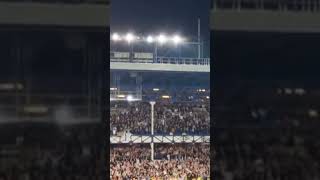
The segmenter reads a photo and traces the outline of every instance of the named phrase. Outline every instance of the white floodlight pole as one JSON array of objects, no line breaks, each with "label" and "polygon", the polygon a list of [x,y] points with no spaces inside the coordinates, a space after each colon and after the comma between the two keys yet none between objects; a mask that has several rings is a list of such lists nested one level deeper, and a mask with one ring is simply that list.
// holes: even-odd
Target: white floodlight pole
[{"label": "white floodlight pole", "polygon": [[158,52],[158,45],[156,41],[155,44],[155,58],[154,63],[158,62],[157,61],[157,58],[158,54],[157,56]]},{"label": "white floodlight pole", "polygon": [[132,42],[129,43],[130,47],[130,58],[131,56],[130,61],[133,62],[134,56],[133,50],[133,46]]},{"label": "white floodlight pole", "polygon": [[200,36],[201,30],[200,32],[201,24],[200,18],[198,18],[198,57],[200,60],[201,56],[201,45],[200,40],[201,42],[200,38]]},{"label": "white floodlight pole", "polygon": [[151,144],[151,159],[153,162],[154,158],[154,144],[153,140],[154,130],[154,108],[155,102],[153,101],[150,102],[151,106],[151,134],[152,136],[151,141],[152,139],[150,146]]}]

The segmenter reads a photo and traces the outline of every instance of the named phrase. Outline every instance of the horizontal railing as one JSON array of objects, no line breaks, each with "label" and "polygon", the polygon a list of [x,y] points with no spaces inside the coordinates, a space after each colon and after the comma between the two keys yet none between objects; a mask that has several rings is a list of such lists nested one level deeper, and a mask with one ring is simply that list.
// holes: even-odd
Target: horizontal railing
[{"label": "horizontal railing", "polygon": [[248,10],[249,9],[257,10],[278,11],[299,11],[316,12],[320,12],[320,0],[212,0],[211,8],[215,10],[222,9]]},{"label": "horizontal railing", "polygon": [[166,64],[175,64],[192,65],[210,65],[210,58],[186,58],[168,57],[158,57],[155,63]]},{"label": "horizontal railing", "polygon": [[162,135],[153,135],[155,136],[149,135],[138,135],[128,134],[124,134],[121,136],[110,136],[110,143],[113,144],[118,144],[137,143],[186,143],[210,143],[210,137],[209,135],[205,136],[199,135],[188,135],[182,136]]},{"label": "horizontal railing", "polygon": [[141,59],[132,59],[134,60],[119,58],[110,58],[110,61],[113,62],[117,62],[134,63],[139,63],[158,64],[168,64],[187,65],[202,65],[209,66],[210,64],[210,58],[187,58],[181,57],[183,58],[175,57],[158,57],[154,60],[150,59],[149,60]]}]

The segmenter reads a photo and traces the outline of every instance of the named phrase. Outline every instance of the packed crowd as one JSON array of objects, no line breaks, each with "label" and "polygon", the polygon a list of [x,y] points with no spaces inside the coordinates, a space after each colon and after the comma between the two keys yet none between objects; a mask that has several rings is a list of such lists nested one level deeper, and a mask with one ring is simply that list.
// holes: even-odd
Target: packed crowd
[{"label": "packed crowd", "polygon": [[[205,103],[200,104],[191,102],[175,103],[158,102],[155,104],[154,115],[155,116],[154,129],[156,134],[184,134],[182,133],[191,134],[209,134],[210,124],[209,105]],[[110,131],[114,133],[128,131],[135,134],[146,134],[150,133],[151,125],[151,105],[147,102],[124,102],[120,103],[119,102],[112,104],[110,119]]]},{"label": "packed crowd", "polygon": [[[98,133],[100,131],[98,127],[90,125],[85,125],[80,127],[59,128],[54,136],[56,138],[48,140],[46,133],[42,132],[39,134],[35,132],[31,132],[27,133],[32,135],[17,138],[17,143],[10,146],[1,145],[0,172],[0,180],[7,180],[14,179],[19,180],[29,180],[33,179],[42,180],[52,180],[56,179],[67,180],[100,180],[105,179],[106,175],[105,168],[103,151],[104,152],[101,140],[102,135]],[[42,142],[37,141],[33,138],[44,139]],[[38,131],[38,129],[34,127],[33,131]],[[55,127],[51,127],[50,128],[55,129]]]},{"label": "packed crowd", "polygon": [[113,104],[112,105],[112,106],[110,114],[110,132],[116,133],[120,132],[129,131],[136,134],[139,133],[143,134],[150,133],[151,125],[150,118],[151,120],[151,107],[149,103],[145,102],[134,102],[130,103],[124,102],[118,102]]},{"label": "packed crowd", "polygon": [[143,145],[140,144],[136,145],[115,145],[111,147],[110,156],[110,178],[114,180],[121,179],[153,179],[155,178],[172,179],[199,178],[206,179],[210,177],[210,168],[209,145],[197,145],[187,144],[177,145],[179,144],[171,145],[166,145],[160,144],[155,146],[155,160],[151,161],[151,150],[150,145]]},{"label": "packed crowd", "polygon": [[205,104],[199,105],[199,103],[174,103],[170,104],[160,104],[156,105],[155,109],[156,113],[155,132],[158,133],[167,133],[177,134],[186,133],[191,134],[189,133],[196,134],[209,134],[210,125],[210,121],[209,108]]},{"label": "packed crowd", "polygon": [[169,95],[173,101],[179,102],[198,102],[202,103],[210,101],[209,96],[210,98],[210,89],[206,88],[198,88],[200,89],[192,88],[185,88],[171,89],[170,91],[168,87],[164,89],[159,89],[159,91],[155,91],[152,89],[144,89],[142,93],[143,95],[144,100],[149,101],[153,100],[157,101],[161,101],[163,95]]},{"label": "packed crowd", "polygon": [[320,144],[316,138],[320,135],[317,131],[311,130],[304,131],[288,129],[265,129],[261,128],[255,129],[229,129],[231,128],[217,130],[215,138],[216,142],[215,144],[214,163],[212,170],[215,178],[219,179],[232,180],[290,180],[311,179],[315,180],[320,179],[320,168],[319,164],[320,160],[320,154],[318,150],[320,148]]}]

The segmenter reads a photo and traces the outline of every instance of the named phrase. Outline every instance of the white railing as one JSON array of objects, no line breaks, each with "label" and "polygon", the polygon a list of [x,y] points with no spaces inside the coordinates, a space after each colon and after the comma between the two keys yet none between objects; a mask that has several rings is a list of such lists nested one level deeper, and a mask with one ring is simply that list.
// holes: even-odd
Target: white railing
[{"label": "white railing", "polygon": [[118,144],[137,143],[145,143],[149,144],[150,143],[210,143],[210,136],[196,135],[173,136],[171,135],[154,135],[156,136],[148,135],[136,135],[128,134],[124,134],[121,136],[110,136],[110,143],[113,144]]},{"label": "white railing", "polygon": [[209,66],[210,64],[210,58],[197,58],[173,57],[158,57],[153,60],[154,59],[132,59],[134,60],[119,58],[112,58],[111,56],[110,61],[112,62],[116,62],[135,63],[140,63],[159,64],[168,64],[187,65],[198,65]]},{"label": "white railing", "polygon": [[210,58],[187,58],[169,57],[158,57],[155,63],[166,64],[175,64],[192,65],[210,65]]}]

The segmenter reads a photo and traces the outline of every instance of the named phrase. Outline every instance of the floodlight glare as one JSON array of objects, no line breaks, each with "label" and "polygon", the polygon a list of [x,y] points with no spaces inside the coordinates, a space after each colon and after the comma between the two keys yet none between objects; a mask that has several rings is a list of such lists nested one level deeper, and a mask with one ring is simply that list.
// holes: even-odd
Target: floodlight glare
[{"label": "floodlight glare", "polygon": [[133,97],[130,95],[129,95],[126,97],[127,101],[131,102],[129,101],[133,101]]},{"label": "floodlight glare", "polygon": [[166,95],[163,95],[162,98],[165,99],[170,99],[170,96]]},{"label": "floodlight glare", "polygon": [[163,44],[167,42],[167,40],[168,40],[166,36],[161,34],[162,35],[159,35],[157,39],[160,44]]},{"label": "floodlight glare", "polygon": [[173,36],[172,41],[175,43],[173,44],[178,44],[182,42],[183,41],[181,37],[177,35]]},{"label": "floodlight glare", "polygon": [[135,36],[133,34],[129,33],[128,33],[125,38],[128,43],[132,42],[134,40]]},{"label": "floodlight glare", "polygon": [[121,39],[119,35],[116,33],[115,32],[112,36],[112,40],[115,41],[119,41]]},{"label": "floodlight glare", "polygon": [[146,40],[147,40],[148,43],[152,43],[154,40],[152,36],[148,36]]}]

